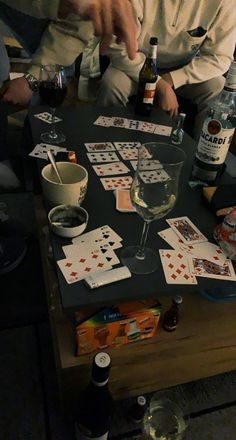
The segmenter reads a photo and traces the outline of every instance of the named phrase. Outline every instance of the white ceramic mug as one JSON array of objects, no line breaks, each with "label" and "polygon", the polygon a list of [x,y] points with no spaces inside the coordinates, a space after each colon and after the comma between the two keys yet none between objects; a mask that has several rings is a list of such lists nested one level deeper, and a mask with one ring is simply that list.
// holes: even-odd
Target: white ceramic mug
[{"label": "white ceramic mug", "polygon": [[86,169],[80,165],[75,163],[69,162],[57,162],[57,166],[63,183],[61,185],[59,182],[56,174],[51,164],[46,165],[41,172],[42,187],[44,196],[46,201],[50,207],[63,204],[72,205],[80,205],[84,199],[87,190],[88,178],[88,174]]}]

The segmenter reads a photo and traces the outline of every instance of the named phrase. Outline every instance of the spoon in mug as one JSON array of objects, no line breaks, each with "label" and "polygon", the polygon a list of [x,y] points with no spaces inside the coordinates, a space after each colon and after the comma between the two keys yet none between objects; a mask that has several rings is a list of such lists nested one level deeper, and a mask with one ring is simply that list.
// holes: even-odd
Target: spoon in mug
[{"label": "spoon in mug", "polygon": [[53,154],[51,150],[50,150],[46,152],[48,153],[47,154],[51,164],[56,173],[58,179],[60,184],[63,184],[59,171],[57,167],[57,165]]}]

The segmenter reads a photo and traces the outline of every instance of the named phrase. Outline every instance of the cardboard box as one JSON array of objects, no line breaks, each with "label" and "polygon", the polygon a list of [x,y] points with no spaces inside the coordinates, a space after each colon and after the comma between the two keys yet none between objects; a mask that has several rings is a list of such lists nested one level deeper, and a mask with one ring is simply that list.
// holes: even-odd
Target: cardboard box
[{"label": "cardboard box", "polygon": [[76,330],[76,354],[81,355],[105,349],[109,347],[115,347],[153,337],[156,331],[161,311],[161,304],[153,300],[146,300],[127,303],[123,303],[118,305],[105,308],[94,314],[81,323],[81,314],[76,316],[77,321]]}]

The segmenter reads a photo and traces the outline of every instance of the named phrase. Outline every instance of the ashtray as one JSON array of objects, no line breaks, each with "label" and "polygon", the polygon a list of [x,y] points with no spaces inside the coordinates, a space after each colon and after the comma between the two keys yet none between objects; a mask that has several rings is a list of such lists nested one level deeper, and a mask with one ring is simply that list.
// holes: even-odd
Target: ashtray
[{"label": "ashtray", "polygon": [[56,234],[62,237],[70,238],[75,237],[83,233],[86,228],[88,220],[88,215],[87,211],[83,208],[79,206],[75,205],[58,205],[50,210],[48,217],[49,223],[52,231]]}]

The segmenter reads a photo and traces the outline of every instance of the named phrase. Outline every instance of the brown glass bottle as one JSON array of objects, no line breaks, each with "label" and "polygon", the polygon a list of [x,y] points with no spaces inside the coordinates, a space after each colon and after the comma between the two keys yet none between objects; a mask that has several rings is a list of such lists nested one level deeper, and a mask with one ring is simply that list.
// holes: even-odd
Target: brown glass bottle
[{"label": "brown glass bottle", "polygon": [[162,325],[164,329],[165,330],[170,332],[175,330],[179,321],[179,306],[182,302],[183,301],[181,296],[175,296],[173,299],[171,308],[165,312]]},{"label": "brown glass bottle", "polygon": [[135,105],[135,113],[139,115],[146,116],[150,114],[153,107],[154,99],[155,95],[156,85],[158,75],[157,70],[157,51],[158,39],[155,37],[151,37],[150,42],[149,51],[147,57],[139,75],[138,90]]}]

